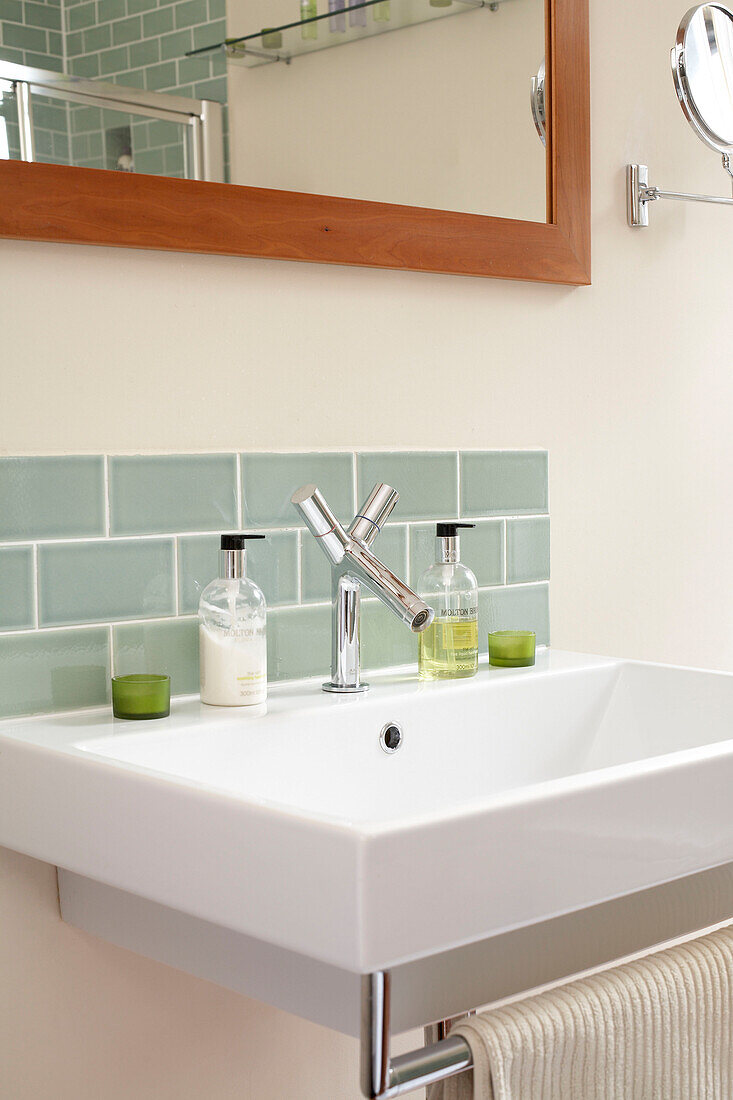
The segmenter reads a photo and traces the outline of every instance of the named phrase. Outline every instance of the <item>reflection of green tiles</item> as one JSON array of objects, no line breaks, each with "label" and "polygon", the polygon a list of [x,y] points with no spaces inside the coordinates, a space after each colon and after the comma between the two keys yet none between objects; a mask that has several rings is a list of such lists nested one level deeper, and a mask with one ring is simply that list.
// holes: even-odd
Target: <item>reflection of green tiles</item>
[{"label": "reflection of green tiles", "polygon": [[246,454],[242,456],[244,525],[249,527],[301,526],[299,514],[289,500],[296,489],[308,483],[316,484],[321,490],[336,516],[347,525],[351,523],[354,513],[352,467],[352,457],[348,454],[300,454]]},{"label": "reflection of green tiles", "polygon": [[[478,522],[474,530],[460,530],[461,561],[473,571],[480,586],[504,584],[504,537],[502,520]],[[430,523],[411,526],[410,575],[412,587],[417,584],[422,573],[435,562],[436,524]]]},{"label": "reflection of green tiles", "polygon": [[234,455],[117,456],[109,459],[110,521],[112,534],[134,534],[215,530],[228,531],[237,525],[236,460]]},{"label": "reflection of green tiles", "polygon": [[210,61],[208,58],[192,57],[182,57],[178,62],[178,78],[180,82],[195,82],[208,78],[210,71]]},{"label": "reflection of green tiles", "polygon": [[195,49],[208,47],[216,44],[224,40],[227,36],[227,27],[226,20],[221,20],[214,23],[210,23],[206,26],[195,28],[193,32],[193,46]]},{"label": "reflection of green tiles", "polygon": [[191,26],[208,22],[208,17],[207,0],[184,0],[183,2],[176,3],[174,7],[176,27],[178,28]]},{"label": "reflection of green tiles", "polygon": [[70,68],[73,75],[88,78],[97,78],[100,74],[99,59],[98,55],[76,57],[70,61]]},{"label": "reflection of green tiles", "polygon": [[124,45],[139,40],[142,36],[142,22],[140,16],[134,16],[134,17],[118,21],[112,24],[112,39],[113,45],[118,46]]},{"label": "reflection of green tiles", "polygon": [[173,541],[168,539],[150,539],[136,541],[42,545],[39,549],[39,585],[40,621],[42,625],[51,625],[165,616],[175,614]]},{"label": "reflection of green tiles", "polygon": [[4,23],[3,30],[3,45],[25,50],[46,52],[47,46],[47,39],[45,30],[8,23]]},{"label": "reflection of green tiles", "polygon": [[0,7],[0,20],[4,22],[10,22],[20,24],[24,23],[23,14],[23,8],[21,0],[2,0]]},{"label": "reflection of green tiles", "polygon": [[400,500],[391,518],[395,521],[436,517],[449,519],[457,516],[457,456],[455,452],[387,452],[362,454],[358,455],[358,493],[360,501],[364,499],[376,482],[385,482],[400,492]]},{"label": "reflection of green tiles", "polygon": [[507,583],[530,582],[550,579],[550,523],[549,518],[507,520]]},{"label": "reflection of green tiles", "polygon": [[375,669],[416,662],[418,647],[418,636],[413,632],[380,602],[370,600],[361,604],[361,667]]},{"label": "reflection of green tiles", "polygon": [[549,589],[547,585],[533,585],[525,587],[499,588],[482,591],[479,595],[479,650],[486,653],[488,646],[488,632],[495,630],[532,630],[536,632],[538,645],[549,644]]},{"label": "reflection of green tiles", "polygon": [[[227,82],[225,77],[223,77],[198,83],[194,86],[195,97],[199,98],[212,100],[222,103],[226,103],[227,99]],[[224,60],[222,56],[219,63],[224,64]],[[216,67],[216,60],[214,64]]]},{"label": "reflection of green tiles", "polygon": [[[263,541],[253,540],[247,545],[247,574],[262,589],[269,607],[296,603],[298,596],[297,573],[297,535],[294,531],[270,535]],[[179,538],[179,590],[180,610],[182,614],[197,612],[201,592],[208,583],[219,575],[219,537],[215,535],[199,535]]]},{"label": "reflection of green tiles", "polygon": [[126,8],[125,0],[99,0],[98,7],[100,23],[123,19],[127,13]]},{"label": "reflection of green tiles", "polygon": [[128,67],[128,49],[124,46],[120,46],[109,50],[103,51],[100,55],[100,71],[103,76],[125,71]]},{"label": "reflection of green tiles", "polygon": [[331,612],[329,606],[276,610],[268,615],[267,633],[268,653],[268,679],[272,681],[296,679],[311,676],[322,675],[324,680],[328,679],[331,656]]},{"label": "reflection of green tiles", "polygon": [[143,150],[135,155],[135,169],[138,174],[163,175],[165,166],[164,161],[164,155],[162,150]]},{"label": "reflection of green tiles", "polygon": [[[302,598],[304,602],[311,602],[331,600],[331,568],[317,541],[309,532],[305,532],[302,537]],[[403,580],[406,575],[407,527],[397,525],[393,527],[387,526],[380,534],[371,547],[376,556]]]},{"label": "reflection of green tiles", "polygon": [[[42,28],[58,31],[61,29],[61,7],[43,3],[36,3],[31,0],[25,0],[23,23],[27,26]],[[3,3],[0,7],[0,18],[4,20],[8,18]]]},{"label": "reflection of green tiles", "polygon": [[196,619],[182,619],[168,622],[116,626],[113,631],[115,675],[128,675],[142,673],[165,674],[171,676],[171,694],[187,694],[199,692],[198,655],[198,623]]},{"label": "reflection of green tiles", "polygon": [[148,67],[145,71],[146,88],[149,90],[171,89],[176,83],[176,67],[174,62],[166,62],[161,64]]},{"label": "reflection of green tiles", "polygon": [[516,515],[548,512],[548,465],[546,452],[495,451],[491,452],[461,452],[461,514],[465,516]]},{"label": "reflection of green tiles", "polygon": [[160,35],[173,30],[173,13],[171,8],[162,8],[159,10],[153,11],[143,16],[143,33],[142,37],[146,39]]},{"label": "reflection of green tiles", "polygon": [[[140,67],[159,62],[159,40],[154,39],[152,40],[144,40],[130,45],[129,51],[130,63],[132,67]],[[129,83],[129,79],[128,74],[125,74],[125,83]]]},{"label": "reflection of green tiles", "polygon": [[[187,51],[192,48],[191,29],[186,29],[181,31],[176,32],[166,35],[160,39],[160,59],[164,61],[175,58],[183,57]],[[182,79],[179,83],[185,83]]]},{"label": "reflection of green tiles", "polygon": [[67,710],[104,704],[109,697],[108,676],[109,665],[108,629],[100,628],[37,633],[0,638],[0,715],[6,716]]},{"label": "reflection of green tiles", "polygon": [[69,30],[76,31],[93,26],[97,23],[97,9],[96,2],[90,2],[77,5],[70,9],[67,16]]},{"label": "reflection of green tiles", "polygon": [[40,538],[104,535],[104,492],[103,459],[97,456],[65,456],[49,458],[0,458],[0,541]]},{"label": "reflection of green tiles", "polygon": [[88,29],[83,32],[83,47],[86,54],[92,53],[112,46],[111,33],[111,29],[108,23]]},{"label": "reflection of green tiles", "polygon": [[7,549],[0,549],[0,630],[22,629],[34,627],[33,553],[31,547],[15,547]]}]

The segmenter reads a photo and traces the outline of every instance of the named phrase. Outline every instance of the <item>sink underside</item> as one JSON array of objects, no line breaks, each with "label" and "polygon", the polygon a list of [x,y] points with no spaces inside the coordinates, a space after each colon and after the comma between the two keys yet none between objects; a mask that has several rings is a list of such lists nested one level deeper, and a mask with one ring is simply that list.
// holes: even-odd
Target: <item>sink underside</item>
[{"label": "sink underside", "polygon": [[[470,682],[420,685],[398,676],[375,678],[368,698],[324,697],[313,683],[274,690],[266,716],[202,707],[196,699],[177,703],[170,719],[137,725],[115,721],[104,711],[0,723],[0,843],[153,903],[353,973],[398,966],[733,861],[733,822],[729,810],[733,765],[733,676],[547,651],[533,670],[483,670]],[[403,726],[404,744],[393,756],[381,751],[379,733],[388,721]]]}]

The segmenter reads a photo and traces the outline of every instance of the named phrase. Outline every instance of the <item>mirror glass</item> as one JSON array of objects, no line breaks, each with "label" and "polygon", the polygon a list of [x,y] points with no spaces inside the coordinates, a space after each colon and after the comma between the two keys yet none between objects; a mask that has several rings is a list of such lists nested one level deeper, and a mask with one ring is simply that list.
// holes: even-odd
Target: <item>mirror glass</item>
[{"label": "mirror glass", "polygon": [[723,153],[733,146],[733,13],[719,4],[703,4],[689,12],[680,28],[677,50],[672,54],[681,102],[696,130],[710,146]]},{"label": "mirror glass", "polygon": [[[233,183],[545,222],[548,156],[537,128],[536,80],[545,54],[546,0],[211,0],[10,0],[0,8],[0,156],[24,156],[21,82],[31,82],[33,159],[54,163],[193,178],[222,178]],[[220,176],[202,173],[201,163],[208,162],[194,99],[224,104]],[[35,86],[21,66],[58,78]],[[113,99],[94,102],[101,81]],[[226,51],[218,45],[226,39],[240,40]]]}]

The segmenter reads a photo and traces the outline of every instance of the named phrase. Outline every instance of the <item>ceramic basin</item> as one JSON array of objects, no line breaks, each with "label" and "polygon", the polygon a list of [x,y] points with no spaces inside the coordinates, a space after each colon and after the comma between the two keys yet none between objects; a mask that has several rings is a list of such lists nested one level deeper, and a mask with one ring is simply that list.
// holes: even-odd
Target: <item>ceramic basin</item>
[{"label": "ceramic basin", "polygon": [[[0,723],[0,843],[153,902],[354,973],[392,967],[640,890],[733,860],[733,676],[545,650],[532,670],[482,669],[472,681],[425,685],[400,675],[373,676],[371,693],[354,698],[323,695],[315,682],[275,688],[264,714],[205,707],[196,699],[176,700],[170,719],[137,724],[112,719],[107,709]],[[379,742],[387,722],[402,726],[403,745],[389,756]]]}]

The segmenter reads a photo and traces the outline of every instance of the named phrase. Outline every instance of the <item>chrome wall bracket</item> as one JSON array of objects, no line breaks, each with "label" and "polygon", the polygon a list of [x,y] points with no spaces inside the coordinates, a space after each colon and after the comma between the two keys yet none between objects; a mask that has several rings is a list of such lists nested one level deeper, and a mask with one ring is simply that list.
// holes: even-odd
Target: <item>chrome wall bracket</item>
[{"label": "chrome wall bracket", "polygon": [[[667,191],[648,184],[648,166],[641,164],[626,164],[627,219],[629,227],[647,227],[649,223],[649,203],[660,200],[669,200],[685,202],[696,202],[720,205],[733,206],[733,198]],[[726,153],[723,157],[723,167],[731,175],[730,159]]]},{"label": "chrome wall bracket", "polygon": [[436,1043],[394,1058],[390,1055],[390,1025],[391,979],[389,971],[379,971],[362,977],[361,1062],[361,1089],[367,1100],[392,1100],[466,1071],[472,1068],[472,1057],[468,1044],[458,1036],[445,1038]]}]

